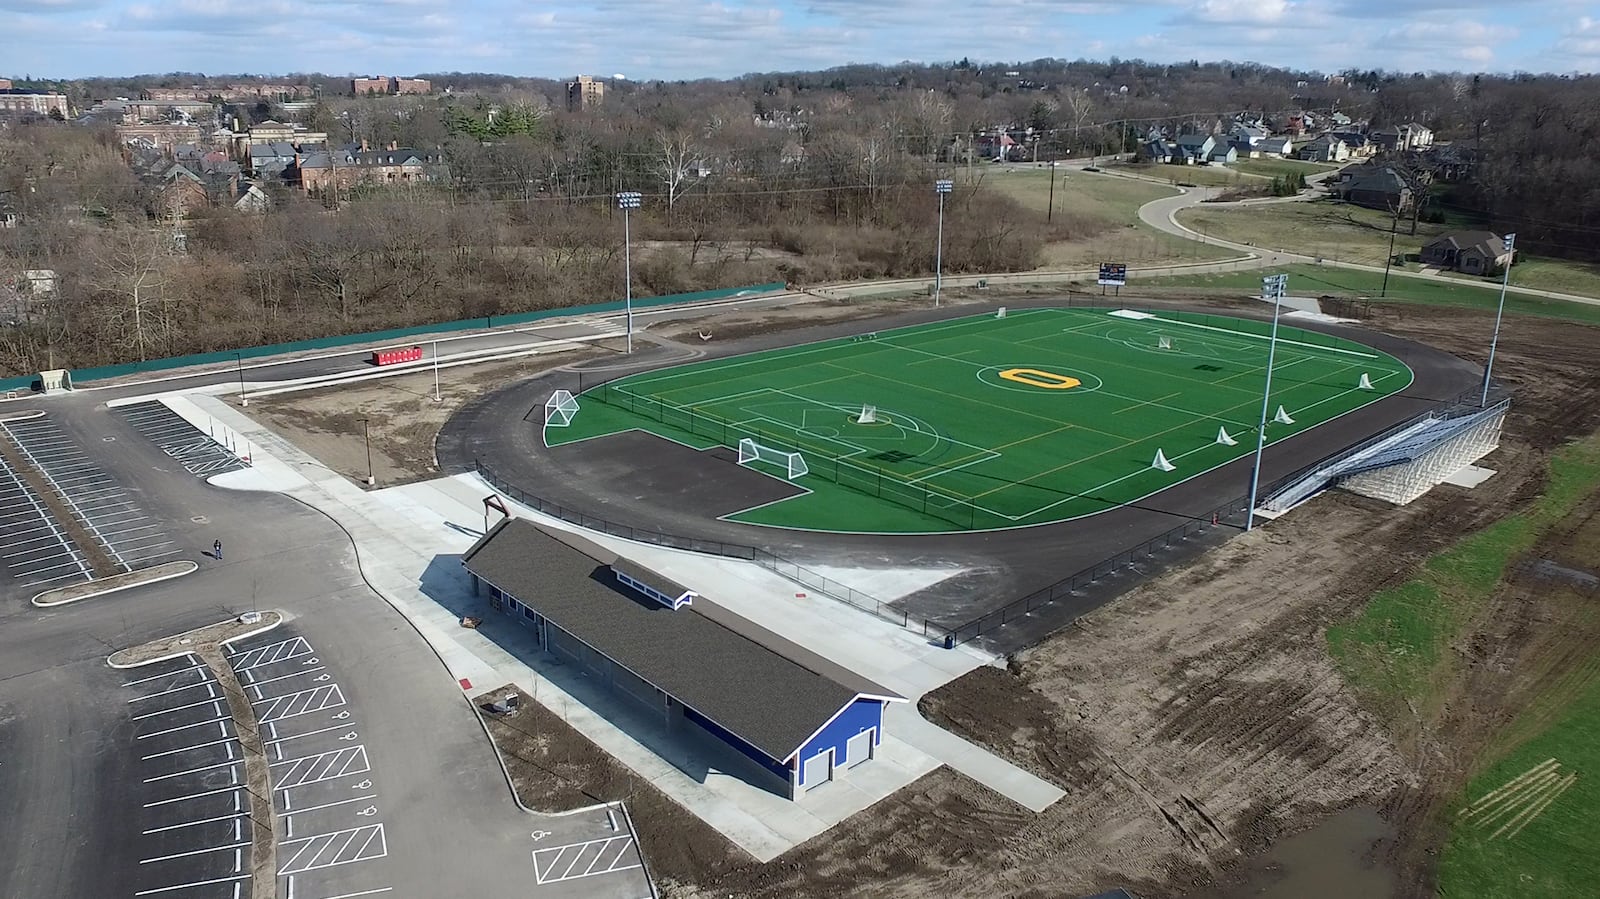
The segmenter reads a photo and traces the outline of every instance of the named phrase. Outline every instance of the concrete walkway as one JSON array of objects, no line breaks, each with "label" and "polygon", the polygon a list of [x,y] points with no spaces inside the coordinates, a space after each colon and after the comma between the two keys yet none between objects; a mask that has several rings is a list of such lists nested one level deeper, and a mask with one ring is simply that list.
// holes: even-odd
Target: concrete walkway
[{"label": "concrete walkway", "polygon": [[[655,729],[626,706],[594,691],[571,670],[537,651],[530,634],[502,616],[488,616],[478,631],[459,627],[462,614],[483,615],[488,606],[474,595],[456,559],[484,528],[482,499],[493,491],[471,474],[366,492],[227,403],[209,395],[162,396],[167,405],[226,445],[251,447],[253,467],[212,478],[221,487],[282,492],[326,513],[351,535],[366,580],[434,646],[455,679],[469,681],[474,691],[513,682],[613,756],[762,861],[773,858],[898,790],[943,763],[1037,812],[1065,795],[1059,788],[920,718],[914,702],[920,695],[995,659],[968,647],[948,651],[913,633],[838,602],[802,594],[792,582],[753,564],[588,535],[674,577],[703,589],[714,601],[809,649],[907,696],[912,702],[891,705],[883,748],[876,761],[791,803],[708,766],[703,756]],[[954,572],[903,571],[862,573],[910,590]],[[518,515],[551,521],[521,507]]]}]

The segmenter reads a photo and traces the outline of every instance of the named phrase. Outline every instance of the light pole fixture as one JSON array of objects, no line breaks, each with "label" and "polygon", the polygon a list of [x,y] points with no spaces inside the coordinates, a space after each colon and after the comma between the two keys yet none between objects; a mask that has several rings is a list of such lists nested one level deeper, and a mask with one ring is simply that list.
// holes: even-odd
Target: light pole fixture
[{"label": "light pole fixture", "polygon": [[938,225],[936,249],[936,269],[934,289],[935,307],[939,306],[942,283],[942,245],[943,215],[945,196],[953,191],[953,181],[949,179],[940,179],[935,182],[934,188],[938,198]]},{"label": "light pole fixture", "polygon": [[1511,266],[1514,262],[1514,250],[1516,234],[1512,232],[1505,235],[1502,240],[1504,249],[1507,254],[1507,261],[1503,270],[1502,284],[1494,329],[1483,381],[1480,407],[1485,406],[1491,382],[1491,377],[1502,319]]},{"label": "light pole fixture", "polygon": [[632,347],[633,324],[631,306],[631,260],[629,212],[641,208],[642,194],[636,191],[622,191],[615,194],[618,209],[622,211],[624,219],[625,292],[626,328],[626,351],[631,355]]},{"label": "light pole fixture", "polygon": [[432,349],[433,370],[435,383],[435,389],[433,400],[436,403],[442,402],[442,397],[440,387],[439,360],[438,341],[434,339]]},{"label": "light pole fixture", "polygon": [[359,418],[358,420],[363,426],[363,435],[366,448],[366,452],[368,464],[368,473],[366,482],[369,487],[375,485],[375,479],[370,442],[369,427],[369,418]]},{"label": "light pole fixture", "polygon": [[1262,299],[1270,298],[1274,303],[1274,311],[1258,436],[1258,442],[1249,485],[1249,495],[1245,526],[1247,532],[1252,529],[1255,509],[1269,413],[1271,384],[1282,299],[1286,295],[1287,274],[1279,274],[1262,277]]},{"label": "light pole fixture", "polygon": [[1047,223],[1053,222],[1053,200],[1056,175],[1057,162],[1053,160],[1049,162],[1050,170],[1050,185],[1049,196],[1047,204]]},{"label": "light pole fixture", "polygon": [[236,352],[237,369],[238,373],[240,392],[240,400],[241,406],[248,406],[248,401],[245,390],[245,384],[242,365],[242,352]]}]

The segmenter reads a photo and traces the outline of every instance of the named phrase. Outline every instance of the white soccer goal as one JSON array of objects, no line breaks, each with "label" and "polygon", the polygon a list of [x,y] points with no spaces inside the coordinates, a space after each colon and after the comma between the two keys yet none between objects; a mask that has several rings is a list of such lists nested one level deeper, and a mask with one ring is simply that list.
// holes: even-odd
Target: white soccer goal
[{"label": "white soccer goal", "polygon": [[869,405],[863,405],[861,411],[853,420],[856,424],[873,424],[878,422],[877,411],[875,406]]},{"label": "white soccer goal", "polygon": [[1172,341],[1170,336],[1158,336],[1158,349],[1169,350],[1173,348]]},{"label": "white soccer goal", "polygon": [[568,426],[579,410],[579,403],[569,390],[563,389],[557,389],[547,401],[545,408],[545,421],[547,426],[564,427]]},{"label": "white soccer goal", "polygon": [[738,464],[743,466],[758,461],[775,465],[785,470],[787,478],[793,479],[806,475],[809,471],[805,461],[800,453],[783,451],[762,445],[750,438],[742,438],[738,446]]}]

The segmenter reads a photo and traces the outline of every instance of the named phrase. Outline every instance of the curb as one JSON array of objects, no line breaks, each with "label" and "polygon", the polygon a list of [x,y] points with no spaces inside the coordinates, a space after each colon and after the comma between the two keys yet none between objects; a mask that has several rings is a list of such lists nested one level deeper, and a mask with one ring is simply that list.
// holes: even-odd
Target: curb
[{"label": "curb", "polygon": [[163,563],[189,567],[184,570],[141,579],[132,579],[130,575],[137,575],[156,570],[152,568],[112,576],[102,581],[112,582],[119,578],[131,578],[125,583],[112,583],[104,588],[67,599],[49,600],[50,595],[73,589],[69,587],[54,588],[35,595],[31,600],[31,604],[40,608],[48,608],[65,605],[149,584],[157,583],[191,574],[198,570],[198,564],[191,561],[183,560],[176,563]]},{"label": "curb", "polygon": [[[107,657],[107,666],[119,670],[127,670],[187,656],[193,654],[193,650],[186,650],[130,664],[118,664],[110,660],[116,653]],[[221,646],[271,631],[285,622],[289,617],[275,609],[269,612],[278,616],[278,620],[235,636],[216,645]],[[194,633],[210,625],[173,635],[179,637],[189,633]]]},{"label": "curb", "polygon": [[[12,413],[0,414],[0,423],[6,422],[27,420],[42,417],[47,413],[42,409],[35,409],[17,413]],[[18,397],[19,400],[24,397]]]}]

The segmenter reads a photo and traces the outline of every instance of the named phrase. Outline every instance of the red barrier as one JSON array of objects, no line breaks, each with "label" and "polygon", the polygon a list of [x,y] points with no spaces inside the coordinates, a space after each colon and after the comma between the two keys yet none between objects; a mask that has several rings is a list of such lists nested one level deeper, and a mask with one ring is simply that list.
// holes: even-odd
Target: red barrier
[{"label": "red barrier", "polygon": [[373,351],[370,362],[378,366],[420,361],[423,357],[423,350],[419,345],[408,349]]}]

